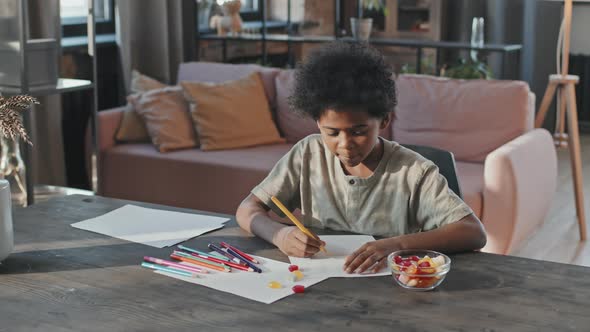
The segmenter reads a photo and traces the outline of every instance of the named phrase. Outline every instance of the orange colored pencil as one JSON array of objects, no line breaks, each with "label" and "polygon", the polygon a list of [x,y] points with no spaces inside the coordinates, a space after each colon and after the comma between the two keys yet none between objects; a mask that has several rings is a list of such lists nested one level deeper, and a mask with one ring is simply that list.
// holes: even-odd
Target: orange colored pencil
[{"label": "orange colored pencil", "polygon": [[229,272],[232,270],[229,267],[225,268],[210,264],[193,259],[176,255],[172,254],[170,257],[175,259],[181,261],[201,266],[215,270],[223,272]]}]

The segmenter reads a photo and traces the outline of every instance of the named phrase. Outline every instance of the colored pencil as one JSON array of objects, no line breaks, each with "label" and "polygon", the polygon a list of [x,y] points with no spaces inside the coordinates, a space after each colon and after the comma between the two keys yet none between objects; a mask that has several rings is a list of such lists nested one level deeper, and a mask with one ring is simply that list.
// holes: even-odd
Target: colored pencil
[{"label": "colored pencil", "polygon": [[210,243],[208,244],[208,248],[228,258],[232,261],[237,263],[241,263],[240,262],[239,258],[235,257],[235,256],[228,253],[219,247],[214,244]]},{"label": "colored pencil", "polygon": [[244,265],[232,262],[226,261],[207,255],[202,255],[194,253],[191,253],[191,255],[207,260],[225,265],[238,269],[251,272],[254,272],[254,269],[246,265]]},{"label": "colored pencil", "polygon": [[192,272],[203,273],[208,273],[208,271],[197,267],[193,267],[166,260],[152,257],[148,256],[144,256],[145,261],[161,265],[167,266]]},{"label": "colored pencil", "polygon": [[189,258],[195,259],[207,263],[221,267],[227,267],[227,266],[223,264],[218,262],[208,261],[204,259],[194,255],[192,253],[188,253],[180,251],[174,251],[173,254],[184,257]]},{"label": "colored pencil", "polygon": [[147,268],[173,273],[185,276],[187,277],[198,278],[198,275],[187,271],[169,267],[159,265],[145,262],[142,262],[141,266]]},{"label": "colored pencil", "polygon": [[223,272],[230,272],[231,268],[226,267],[222,267],[211,262],[204,262],[199,260],[195,257],[189,257],[181,256],[174,254],[173,253],[170,257],[180,261],[182,261],[193,264],[205,267],[211,269]]},{"label": "colored pencil", "polygon": [[250,267],[256,272],[261,273],[262,271],[261,269],[252,263],[230,248],[227,249],[227,250],[229,254],[236,256],[239,259],[244,263]]},{"label": "colored pencil", "polygon": [[[182,245],[178,245],[177,247],[182,250],[184,250],[188,252],[197,254],[211,256],[211,253],[204,252],[194,249]],[[227,261],[229,261],[229,258],[224,257],[226,256],[217,255],[216,258]]]},{"label": "colored pencil", "polygon": [[[320,238],[305,227],[275,196],[272,196],[271,199],[275,204],[293,223],[304,233],[308,236],[317,240],[320,240]],[[324,246],[321,246],[320,249],[325,252],[326,252]]]},{"label": "colored pencil", "polygon": [[258,264],[260,263],[254,258],[240,250],[233,246],[232,246],[225,242],[221,242],[220,245],[226,248],[230,248],[248,260],[253,263]]}]

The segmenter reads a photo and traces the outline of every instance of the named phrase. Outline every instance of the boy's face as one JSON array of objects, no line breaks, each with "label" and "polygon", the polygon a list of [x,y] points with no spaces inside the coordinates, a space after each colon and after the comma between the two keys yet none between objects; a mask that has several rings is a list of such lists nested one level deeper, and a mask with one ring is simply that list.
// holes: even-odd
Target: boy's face
[{"label": "boy's face", "polygon": [[378,142],[379,130],[385,128],[389,122],[389,116],[385,119],[379,119],[369,116],[368,112],[355,110],[343,110],[327,109],[317,121],[324,142],[330,151],[337,156],[343,165],[347,167],[355,167],[364,162],[369,161],[374,161],[372,157],[379,154],[379,151],[374,151]]}]

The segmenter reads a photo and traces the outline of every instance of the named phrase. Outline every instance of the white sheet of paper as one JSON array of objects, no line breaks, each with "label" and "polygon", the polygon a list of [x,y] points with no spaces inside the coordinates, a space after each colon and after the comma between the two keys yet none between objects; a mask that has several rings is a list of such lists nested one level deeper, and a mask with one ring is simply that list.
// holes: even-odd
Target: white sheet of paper
[{"label": "white sheet of paper", "polygon": [[[290,273],[288,267],[290,264],[262,257],[254,256],[261,264],[256,265],[262,269],[262,273],[249,272],[233,269],[231,273],[212,271],[207,274],[199,274],[199,278],[192,278],[161,271],[153,271],[157,273],[188,282],[204,286],[250,299],[268,304],[272,303],[289,295],[294,294],[291,288],[295,285],[302,285],[307,287],[320,282],[326,279],[325,277],[316,277],[305,275],[303,279],[298,281],[293,281],[289,280]],[[282,284],[282,288],[276,290],[267,286],[272,281],[276,281]]]},{"label": "white sheet of paper", "polygon": [[178,212],[146,208],[133,205],[127,205],[107,213],[98,217],[71,224],[72,227],[90,231],[125,240],[160,248],[171,246],[207,232],[221,228],[230,219],[212,216]]},{"label": "white sheet of paper", "polygon": [[320,238],[327,243],[325,247],[327,254],[321,251],[311,258],[302,258],[289,256],[290,262],[298,266],[306,276],[317,278],[344,277],[366,277],[390,275],[390,273],[386,268],[377,273],[365,273],[361,274],[355,273],[346,273],[343,269],[346,256],[350,254],[367,242],[375,240],[374,237],[366,235],[324,235]]}]

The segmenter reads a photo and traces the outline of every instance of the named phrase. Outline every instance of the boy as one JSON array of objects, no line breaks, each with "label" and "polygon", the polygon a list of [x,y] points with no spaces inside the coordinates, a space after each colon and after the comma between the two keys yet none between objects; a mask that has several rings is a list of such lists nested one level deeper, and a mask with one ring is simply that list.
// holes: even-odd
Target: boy
[{"label": "boy", "polygon": [[348,272],[361,273],[369,269],[376,272],[386,265],[386,258],[389,253],[402,249],[430,249],[445,252],[469,251],[482,248],[487,240],[482,224],[467,205],[449,189],[446,181],[435,165],[418,154],[395,143],[379,137],[379,130],[386,128],[392,120],[397,97],[391,71],[380,54],[365,44],[337,42],[325,45],[314,52],[297,68],[294,91],[289,102],[294,109],[316,120],[321,134],[311,135],[300,141],[278,162],[270,173],[239,206],[236,215],[239,225],[246,230],[274,244],[287,255],[305,257],[313,256],[324,243],[307,236],[295,226],[274,221],[268,215],[269,209],[283,215],[270,199],[274,195],[290,210],[301,209],[304,225],[379,236],[384,238],[363,245],[347,258],[343,268]]}]

